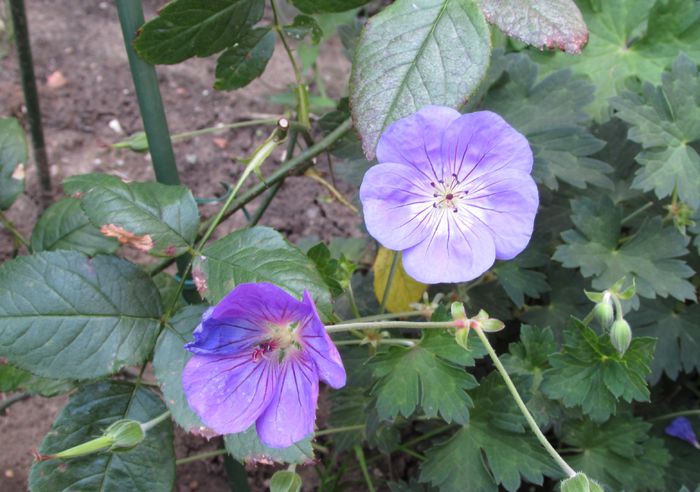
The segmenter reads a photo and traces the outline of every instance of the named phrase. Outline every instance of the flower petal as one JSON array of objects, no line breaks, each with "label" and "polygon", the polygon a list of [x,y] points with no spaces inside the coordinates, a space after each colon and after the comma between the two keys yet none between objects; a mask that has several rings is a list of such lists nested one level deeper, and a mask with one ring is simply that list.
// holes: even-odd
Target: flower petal
[{"label": "flower petal", "polygon": [[194,355],[188,362],[183,372],[183,388],[189,404],[206,425],[221,434],[241,432],[250,427],[265,410],[274,397],[277,388],[280,369],[276,357],[263,357],[258,362],[253,361],[252,352],[243,352],[235,356]]},{"label": "flower petal", "polygon": [[303,300],[304,304],[309,306],[313,314],[300,328],[300,338],[304,351],[316,365],[320,379],[332,387],[337,389],[343,387],[346,382],[346,373],[338,351],[336,347],[331,340],[317,313],[311,296],[309,292],[305,290]]},{"label": "flower petal", "polygon": [[234,354],[258,344],[266,338],[269,324],[285,324],[298,319],[306,314],[306,309],[301,302],[280,288],[270,283],[241,283],[219,302],[217,306],[203,315],[203,321],[193,334],[193,342],[186,345],[187,349],[196,354]]},{"label": "flower petal", "polygon": [[400,164],[376,164],[365,173],[360,189],[360,198],[362,202],[365,222],[368,232],[377,240],[388,249],[400,250],[413,246],[427,237],[432,229],[426,226],[431,220],[434,200],[433,191],[430,185],[431,181],[413,168]]},{"label": "flower petal", "polygon": [[450,174],[456,174],[460,182],[468,183],[487,173],[497,172],[502,169],[517,169],[530,174],[533,163],[533,157],[527,139],[497,114],[489,111],[482,111],[462,115],[447,128],[443,135],[441,147],[441,159],[450,167]]},{"label": "flower petal", "polygon": [[442,165],[440,159],[440,144],[443,132],[453,121],[460,117],[460,113],[452,108],[430,105],[422,108],[418,112],[399,120],[389,125],[380,138],[377,148],[377,158],[379,163],[400,163],[412,166],[423,174],[429,180],[444,179]]},{"label": "flower petal", "polygon": [[539,202],[537,186],[531,176],[523,171],[515,170],[506,170],[482,176],[473,182],[463,209],[486,226],[492,234],[496,249],[496,258],[503,260],[511,259],[524,250],[531,238]]},{"label": "flower petal", "polygon": [[449,209],[441,209],[437,211],[442,215],[439,225],[427,239],[403,252],[402,260],[405,271],[413,278],[424,283],[456,283],[474,279],[490,268],[495,260],[495,246],[490,231],[480,222],[467,214],[455,213]]},{"label": "flower petal", "polygon": [[306,437],[314,431],[314,427],[319,387],[318,382],[318,377],[314,363],[304,352],[300,351],[290,355],[282,362],[279,383],[273,399],[265,411],[258,419],[256,424],[258,435],[263,443],[272,448],[282,448],[290,446]]}]

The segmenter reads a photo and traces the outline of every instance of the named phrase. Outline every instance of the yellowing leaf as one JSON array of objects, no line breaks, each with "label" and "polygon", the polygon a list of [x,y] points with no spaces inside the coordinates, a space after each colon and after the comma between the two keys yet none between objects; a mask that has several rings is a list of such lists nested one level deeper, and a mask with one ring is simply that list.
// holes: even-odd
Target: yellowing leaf
[{"label": "yellowing leaf", "polygon": [[390,312],[398,312],[410,310],[410,304],[419,301],[428,286],[413,279],[404,271],[401,260],[401,252],[395,252],[380,246],[373,268],[374,272],[374,289],[377,300],[381,303],[383,299],[385,290],[390,273],[393,260],[395,254],[399,255],[394,276],[386,303],[386,309]]}]

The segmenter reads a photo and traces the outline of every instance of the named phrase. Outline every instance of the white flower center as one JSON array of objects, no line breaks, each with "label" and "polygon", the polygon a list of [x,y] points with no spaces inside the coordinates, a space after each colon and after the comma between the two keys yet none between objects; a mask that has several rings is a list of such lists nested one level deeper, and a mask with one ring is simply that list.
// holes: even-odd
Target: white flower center
[{"label": "white flower center", "polygon": [[436,182],[430,182],[430,185],[433,189],[433,195],[434,199],[433,207],[437,209],[448,209],[458,213],[458,204],[467,196],[468,191],[464,189],[456,174],[452,174],[450,180],[440,180]]}]

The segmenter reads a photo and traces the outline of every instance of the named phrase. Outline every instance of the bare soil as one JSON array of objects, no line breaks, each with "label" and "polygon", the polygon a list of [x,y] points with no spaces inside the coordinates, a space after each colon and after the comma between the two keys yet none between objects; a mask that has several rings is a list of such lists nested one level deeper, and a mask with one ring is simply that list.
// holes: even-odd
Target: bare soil
[{"label": "bare soil", "polygon": [[[106,172],[133,180],[153,180],[154,176],[148,155],[113,149],[107,146],[142,128],[114,2],[89,0],[30,0],[26,4],[55,198],[61,197],[60,184],[65,177],[88,172]],[[234,93],[213,91],[215,59],[195,59],[175,66],[157,67],[171,134],[266,115],[277,116],[284,109],[269,102],[269,95],[285,91],[293,80],[287,59],[279,45],[264,76],[247,87]],[[280,230],[292,241],[311,235],[324,239],[358,234],[359,218],[332,198],[324,188],[307,178],[294,177],[288,179],[261,222]],[[191,188],[196,196],[209,197],[222,193],[220,182],[233,183],[241,169],[239,158],[247,156],[265,137],[266,128],[239,130],[199,137],[174,144],[182,182]],[[26,490],[26,477],[32,462],[32,454],[68,398],[33,398],[14,404],[0,420],[0,490],[7,492]],[[229,491],[220,457],[177,467],[177,490]],[[12,53],[0,61],[0,115],[14,115],[26,123],[16,58]],[[31,163],[27,169],[27,191],[6,214],[27,238],[41,212],[39,186],[35,169]],[[320,60],[329,95],[337,98],[345,89],[349,68],[338,40],[334,39],[325,47]],[[175,454],[182,457],[212,449],[218,444],[178,431]],[[4,229],[0,229],[0,261],[10,258],[13,247],[12,236]],[[246,224],[243,214],[236,214],[224,225],[223,232]],[[147,19],[165,2],[144,0]],[[253,490],[264,490],[261,474],[250,474]],[[53,88],[48,82],[58,71],[65,79],[65,85]],[[203,215],[211,215],[216,206],[207,205],[200,208]],[[280,163],[278,156],[265,166],[272,168]],[[115,120],[123,132],[115,131]],[[0,401],[9,396],[0,392]]]}]

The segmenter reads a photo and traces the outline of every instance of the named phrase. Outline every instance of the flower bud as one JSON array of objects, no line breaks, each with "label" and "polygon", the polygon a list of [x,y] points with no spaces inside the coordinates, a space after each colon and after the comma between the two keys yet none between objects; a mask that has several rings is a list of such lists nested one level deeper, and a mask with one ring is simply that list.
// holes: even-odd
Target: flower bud
[{"label": "flower bud", "polygon": [[469,350],[468,343],[469,331],[469,327],[464,327],[466,328],[461,328],[457,329],[455,335],[455,339],[456,343],[466,350]]},{"label": "flower bud", "polygon": [[104,435],[111,440],[110,451],[125,451],[133,448],[143,441],[145,437],[145,433],[141,424],[133,420],[123,419],[115,422],[106,429]]},{"label": "flower bud", "polygon": [[612,325],[610,332],[610,339],[612,344],[622,356],[628,348],[631,342],[632,337],[631,328],[625,319],[617,319]]},{"label": "flower bud", "polygon": [[606,330],[608,329],[613,321],[614,317],[614,310],[610,292],[605,292],[602,300],[595,305],[594,309],[594,313],[600,324],[603,329]]},{"label": "flower bud", "polygon": [[589,478],[583,473],[579,471],[575,476],[562,481],[561,486],[561,492],[603,492],[603,488],[597,483]]}]

